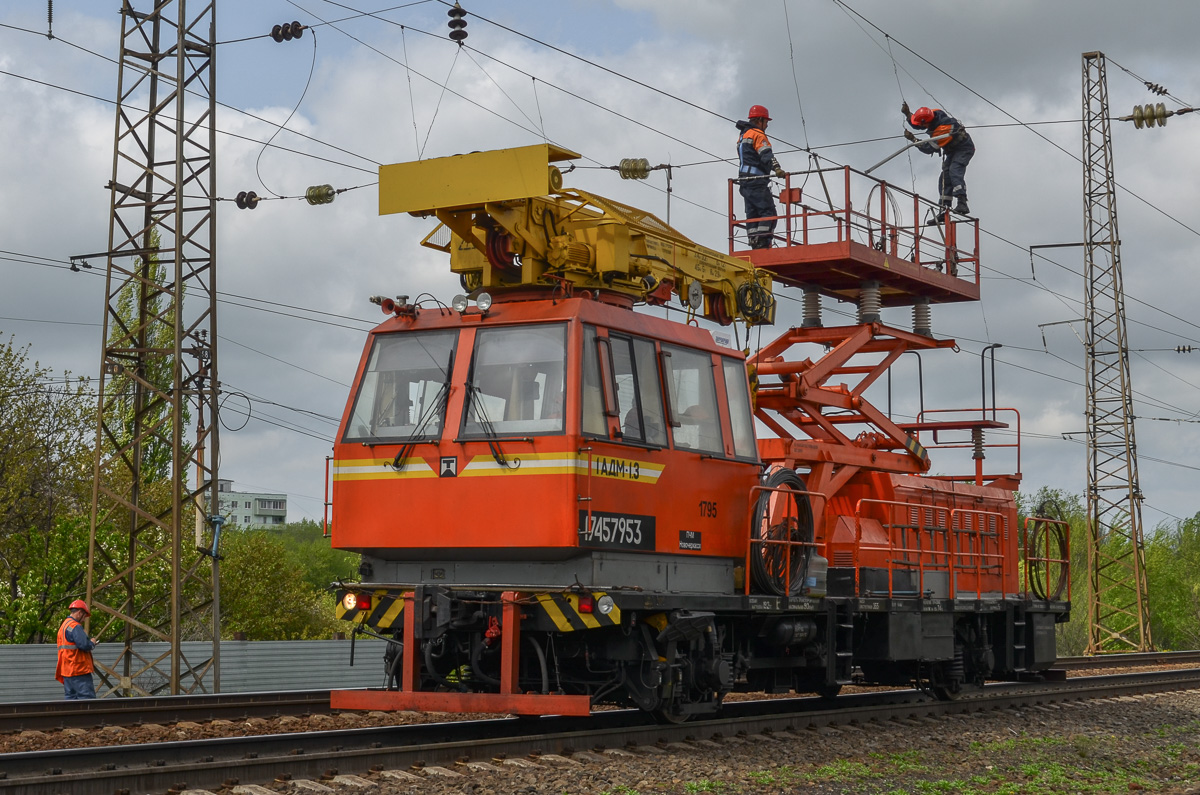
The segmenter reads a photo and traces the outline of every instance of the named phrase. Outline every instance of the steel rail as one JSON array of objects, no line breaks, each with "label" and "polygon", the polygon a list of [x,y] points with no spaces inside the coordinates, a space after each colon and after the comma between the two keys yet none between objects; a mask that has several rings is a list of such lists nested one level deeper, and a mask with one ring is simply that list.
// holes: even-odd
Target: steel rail
[{"label": "steel rail", "polygon": [[333,775],[337,770],[365,775],[385,769],[406,769],[413,765],[451,765],[465,757],[476,760],[547,753],[567,754],[580,749],[633,747],[711,738],[805,730],[809,728],[970,713],[982,710],[1200,688],[1200,668],[1073,678],[1065,681],[991,685],[951,702],[936,701],[912,690],[839,696],[835,705],[813,698],[728,703],[719,718],[676,725],[654,725],[644,714],[630,710],[598,712],[588,718],[497,719],[276,735],[225,738],[134,746],[70,749],[0,755],[0,795],[49,795],[66,791],[83,795],[104,795],[124,788],[132,792],[164,792],[170,789],[205,788],[286,778],[316,778]]},{"label": "steel rail", "polygon": [[[44,701],[0,704],[0,727],[17,731],[92,727],[108,725],[128,726],[146,723],[194,722],[217,719],[236,720],[254,717],[268,718],[289,715],[330,713],[329,690],[305,690],[119,699],[102,699],[94,701]],[[1053,667],[1065,670],[1103,669],[1163,664],[1186,664],[1200,662],[1200,651],[1134,653],[1060,658]]]},{"label": "steel rail", "polygon": [[235,720],[257,717],[265,718],[281,716],[330,712],[330,690],[303,690],[225,694],[212,694],[139,698],[111,698],[81,701],[25,702],[0,704],[0,726],[9,731],[81,728],[109,725],[129,726],[144,723],[163,723],[220,719]]},{"label": "steel rail", "polygon": [[1174,664],[1187,664],[1200,662],[1200,650],[1187,650],[1183,651],[1166,651],[1123,653],[1059,658],[1055,664],[1055,668],[1069,670],[1078,670],[1131,667],[1143,665]]}]

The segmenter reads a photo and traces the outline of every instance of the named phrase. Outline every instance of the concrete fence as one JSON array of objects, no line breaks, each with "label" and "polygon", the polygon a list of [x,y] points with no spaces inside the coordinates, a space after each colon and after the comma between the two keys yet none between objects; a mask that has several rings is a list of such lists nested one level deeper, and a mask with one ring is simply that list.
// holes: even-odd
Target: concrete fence
[{"label": "concrete fence", "polygon": [[[378,640],[360,638],[356,644],[353,668],[350,664],[351,641],[347,640],[291,641],[222,641],[220,648],[221,693],[382,686],[384,678],[382,656],[386,644]],[[56,665],[56,646],[52,644],[0,645],[0,702],[12,702],[63,699],[63,688],[54,677]],[[181,651],[193,667],[201,667],[211,656],[212,644],[203,642],[185,642]],[[168,651],[168,643],[135,644],[135,651],[142,659],[151,660]],[[97,661],[115,662],[122,650],[122,644],[108,643],[99,645],[93,654]],[[151,689],[162,683],[144,675],[137,680],[140,686]],[[98,692],[102,683],[97,675],[96,680]],[[170,663],[167,659],[163,667],[168,671]]]}]

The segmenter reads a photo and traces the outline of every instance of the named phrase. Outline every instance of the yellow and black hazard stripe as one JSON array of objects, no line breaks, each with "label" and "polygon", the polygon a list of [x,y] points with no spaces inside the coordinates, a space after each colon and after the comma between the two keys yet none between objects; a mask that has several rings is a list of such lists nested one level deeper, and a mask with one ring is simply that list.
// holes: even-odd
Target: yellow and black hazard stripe
[{"label": "yellow and black hazard stripe", "polygon": [[346,606],[347,591],[339,591],[335,616],[340,620],[344,620],[366,625],[376,629],[389,629],[396,625],[404,609],[404,600],[400,594],[390,594],[385,591],[370,592],[371,606],[369,610]]},{"label": "yellow and black hazard stripe", "polygon": [[914,456],[926,463],[929,461],[929,456],[926,450],[916,439],[913,435],[908,434],[905,440],[905,448]]},{"label": "yellow and black hazard stripe", "polygon": [[621,622],[621,609],[615,606],[606,614],[601,613],[597,604],[602,596],[606,595],[602,592],[593,592],[593,612],[580,612],[579,607],[579,593],[544,593],[536,595],[535,602],[531,605],[535,611],[540,612],[558,630],[566,632],[614,626],[619,626]]}]

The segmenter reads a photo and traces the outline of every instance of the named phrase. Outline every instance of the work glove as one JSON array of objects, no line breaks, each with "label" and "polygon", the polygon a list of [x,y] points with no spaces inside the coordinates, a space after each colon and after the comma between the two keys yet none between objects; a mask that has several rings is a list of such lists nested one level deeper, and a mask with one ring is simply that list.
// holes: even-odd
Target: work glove
[{"label": "work glove", "polygon": [[902,114],[907,118],[911,118],[911,112],[909,107],[906,101],[903,101],[901,108]]},{"label": "work glove", "polygon": [[777,163],[773,169],[775,176],[779,178],[786,178],[787,174]]},{"label": "work glove", "polygon": [[916,137],[912,131],[906,129],[904,132],[904,136],[908,141],[913,142],[917,141]]}]

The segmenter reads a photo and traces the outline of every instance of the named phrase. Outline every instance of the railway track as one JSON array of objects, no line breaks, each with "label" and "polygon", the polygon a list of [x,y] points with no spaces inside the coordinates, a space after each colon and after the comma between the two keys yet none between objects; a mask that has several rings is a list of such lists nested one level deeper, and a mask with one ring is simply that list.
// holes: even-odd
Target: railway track
[{"label": "railway track", "polygon": [[814,698],[729,703],[720,718],[677,725],[655,725],[639,712],[628,710],[600,712],[583,721],[577,718],[503,719],[211,739],[132,746],[85,748],[0,755],[0,795],[45,795],[68,792],[84,795],[107,795],[115,791],[150,792],[231,786],[237,783],[263,783],[282,778],[333,779],[341,772],[386,779],[389,774],[403,777],[414,764],[432,768],[468,760],[516,759],[531,754],[568,754],[586,749],[633,749],[699,740],[713,742],[729,736],[803,731],[810,728],[893,720],[904,720],[1060,702],[1200,688],[1200,667],[1128,674],[1073,678],[1067,681],[992,685],[952,702],[938,702],[911,690],[849,695],[838,698],[836,705]]},{"label": "railway track", "polygon": [[1055,664],[1055,668],[1067,670],[1079,670],[1134,667],[1152,665],[1200,664],[1200,651],[1192,650],[1190,651],[1130,653],[1059,658]]},{"label": "railway track", "polygon": [[[49,730],[71,728],[87,729],[107,725],[131,726],[143,723],[201,722],[215,719],[236,720],[331,713],[328,690],[244,693],[65,702],[29,702],[0,704],[0,726],[12,730]],[[1163,665],[1200,664],[1200,651],[1133,653],[1096,656],[1060,658],[1054,668],[1065,670],[1081,670]]]},{"label": "railway track", "polygon": [[143,723],[169,723],[181,721],[240,720],[252,717],[267,718],[289,715],[330,713],[329,690],[308,690],[225,694],[212,694],[124,699],[101,699],[86,701],[29,702],[0,704],[0,726],[10,730],[39,730],[73,728],[89,728],[108,725],[128,726]]}]

